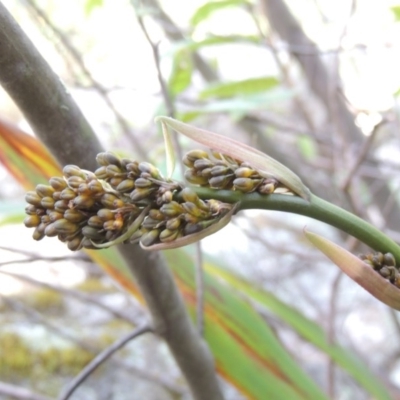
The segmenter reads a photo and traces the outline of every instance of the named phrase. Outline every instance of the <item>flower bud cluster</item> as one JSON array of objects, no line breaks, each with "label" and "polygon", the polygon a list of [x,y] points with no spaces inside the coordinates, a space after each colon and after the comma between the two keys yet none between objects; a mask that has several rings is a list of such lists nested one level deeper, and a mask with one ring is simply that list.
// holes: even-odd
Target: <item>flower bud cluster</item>
[{"label": "flower bud cluster", "polygon": [[391,253],[387,253],[383,254],[379,252],[376,252],[365,255],[360,255],[360,257],[365,263],[369,265],[383,277],[398,287],[400,287],[400,275],[399,271],[396,266],[396,262],[394,257]]},{"label": "flower bud cluster", "polygon": [[[26,193],[27,206],[25,210],[27,215],[24,221],[25,227],[34,227],[33,239],[40,240],[46,236],[50,237],[57,236],[62,242],[66,242],[70,250],[78,250],[82,248],[95,249],[99,245],[116,240],[126,234],[130,234],[129,229],[145,208],[149,210],[138,228],[127,241],[132,243],[140,241],[144,247],[159,243],[167,243],[187,235],[201,231],[211,225],[233,207],[216,200],[202,201],[190,188],[183,189],[180,183],[163,178],[159,170],[151,164],[119,158],[110,152],[97,155],[99,167],[94,173],[69,164],[63,170],[63,177],[52,177],[47,185],[39,184],[34,191]],[[181,194],[179,202],[172,199],[177,192]]]},{"label": "flower bud cluster", "polygon": [[293,194],[289,189],[285,187],[277,180],[273,178],[264,178],[246,162],[242,162],[225,155],[214,152],[210,154],[202,150],[193,150],[185,155],[183,162],[189,169],[185,171],[185,179],[190,183],[215,189],[237,190],[244,193],[250,193],[256,191],[262,194],[280,193],[283,194]]},{"label": "flower bud cluster", "polygon": [[63,170],[64,177],[52,177],[49,181],[49,185],[38,184],[35,191],[28,192],[25,197],[28,204],[25,210],[27,215],[24,221],[25,227],[34,227],[33,239],[40,240],[46,236],[51,237],[56,236],[63,242],[67,242],[69,250],[78,250],[82,248],[95,248],[93,243],[102,243],[113,240],[124,232],[129,224],[140,212],[140,208],[128,201],[125,195],[113,190],[98,179],[94,173],[81,169],[74,165],[66,165]]}]

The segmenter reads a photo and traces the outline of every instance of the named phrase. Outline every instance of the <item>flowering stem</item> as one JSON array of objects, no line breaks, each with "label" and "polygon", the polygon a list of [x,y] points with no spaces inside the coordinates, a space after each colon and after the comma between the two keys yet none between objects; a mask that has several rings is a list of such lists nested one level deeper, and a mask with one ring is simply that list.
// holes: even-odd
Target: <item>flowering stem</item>
[{"label": "flowering stem", "polygon": [[379,230],[367,222],[347,211],[312,194],[311,194],[309,202],[299,197],[279,194],[263,195],[257,193],[243,194],[236,191],[220,190],[216,190],[200,187],[193,187],[200,198],[207,199],[215,199],[229,203],[239,203],[238,210],[254,209],[277,210],[275,211],[289,212],[302,215],[324,222],[341,230],[356,238],[376,251],[384,253],[388,252],[392,253],[396,260],[397,265],[400,265],[400,246]]}]

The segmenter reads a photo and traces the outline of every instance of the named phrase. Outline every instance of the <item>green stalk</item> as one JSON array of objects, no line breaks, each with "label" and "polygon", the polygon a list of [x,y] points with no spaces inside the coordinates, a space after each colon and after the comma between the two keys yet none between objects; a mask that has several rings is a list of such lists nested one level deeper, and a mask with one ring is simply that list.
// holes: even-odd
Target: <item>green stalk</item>
[{"label": "green stalk", "polygon": [[239,203],[238,210],[254,209],[277,210],[275,211],[289,212],[302,215],[324,222],[341,230],[356,238],[374,250],[384,253],[388,252],[392,253],[396,260],[397,265],[400,265],[400,246],[379,230],[367,222],[347,211],[312,194],[309,201],[297,196],[284,195],[280,194],[262,195],[257,193],[243,194],[239,192],[224,190],[216,190],[199,187],[191,187],[202,199],[216,199],[228,203]]}]

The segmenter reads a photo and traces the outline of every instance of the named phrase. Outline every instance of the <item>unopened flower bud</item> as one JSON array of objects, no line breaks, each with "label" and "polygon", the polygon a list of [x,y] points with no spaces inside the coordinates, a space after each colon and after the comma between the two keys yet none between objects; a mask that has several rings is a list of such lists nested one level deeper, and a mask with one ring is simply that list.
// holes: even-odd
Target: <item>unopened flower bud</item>
[{"label": "unopened flower bud", "polygon": [[30,204],[25,207],[25,213],[29,215],[37,215],[37,208],[33,205]]},{"label": "unopened flower bud", "polygon": [[165,215],[158,209],[150,209],[148,215],[148,216],[154,220],[161,221],[165,220]]},{"label": "unopened flower bud", "polygon": [[93,240],[99,240],[104,239],[104,234],[99,231],[99,229],[97,229],[91,226],[84,226],[82,229],[82,234],[83,236]]},{"label": "unopened flower bud", "polygon": [[104,221],[97,215],[90,217],[87,222],[88,226],[99,229],[101,229],[103,226]]},{"label": "unopened flower bud", "polygon": [[29,228],[33,227],[37,227],[40,223],[41,222],[41,218],[37,215],[28,215],[24,220],[23,222],[25,226]]},{"label": "unopened flower bud", "polygon": [[159,240],[162,242],[167,243],[165,242],[170,242],[176,239],[179,233],[179,230],[175,230],[165,229],[160,233],[159,238]]},{"label": "unopened flower bud", "polygon": [[170,203],[167,203],[163,205],[160,209],[161,213],[168,217],[176,217],[185,212],[184,208],[180,204],[175,201],[171,201]]},{"label": "unopened flower bud", "polygon": [[244,193],[249,193],[253,191],[257,188],[261,181],[261,180],[246,178],[236,178],[233,182],[233,186],[235,190],[238,190]]},{"label": "unopened flower bud", "polygon": [[73,189],[77,189],[81,183],[86,183],[85,179],[79,176],[72,176],[68,178],[67,181],[68,186]]},{"label": "unopened flower bud", "polygon": [[166,223],[166,228],[170,230],[175,230],[179,229],[182,224],[182,220],[178,217],[170,219]]},{"label": "unopened flower bud", "polygon": [[44,235],[44,231],[42,231],[39,229],[38,228],[40,227],[37,227],[34,231],[33,235],[32,236],[34,240],[38,241],[44,238],[45,234]]},{"label": "unopened flower bud", "polygon": [[209,180],[210,187],[216,189],[223,189],[228,188],[231,184],[234,177],[234,174],[230,174],[228,175],[215,176],[210,179]]},{"label": "unopened flower bud", "polygon": [[142,236],[140,241],[142,245],[146,247],[149,246],[150,246],[157,242],[159,237],[160,231],[160,229],[154,229],[146,233]]},{"label": "unopened flower bud", "polygon": [[71,200],[75,198],[77,194],[76,193],[73,189],[69,188],[66,188],[61,191],[60,198],[63,200]]},{"label": "unopened flower bud", "polygon": [[52,211],[48,214],[49,216],[49,218],[51,222],[53,222],[59,219],[64,218],[64,214],[56,211]]},{"label": "unopened flower bud", "polygon": [[180,193],[185,202],[191,202],[195,204],[199,201],[199,198],[195,191],[187,187],[183,189],[182,189]]},{"label": "unopened flower bud", "polygon": [[104,192],[104,189],[101,183],[97,179],[93,179],[88,183],[88,187],[90,191],[94,194],[96,194]]},{"label": "unopened flower bud", "polygon": [[115,213],[114,213],[110,210],[106,208],[104,208],[97,211],[97,216],[103,220],[101,221],[104,221],[113,220],[115,216]]},{"label": "unopened flower bud", "polygon": [[78,235],[80,236],[77,236],[67,242],[67,247],[68,245],[69,250],[74,251],[80,250],[83,246],[82,245],[82,236]]},{"label": "unopened flower bud", "polygon": [[130,197],[133,202],[136,202],[147,198],[154,192],[155,188],[137,188],[131,192]]},{"label": "unopened flower bud", "polygon": [[41,201],[41,206],[46,209],[53,209],[55,204],[55,202],[53,198],[51,197],[43,197]]},{"label": "unopened flower bud", "polygon": [[35,189],[37,194],[41,197],[52,197],[53,194],[55,190],[50,186],[48,185],[41,184],[37,185]]},{"label": "unopened flower bud", "polygon": [[148,188],[152,186],[153,186],[153,184],[150,180],[142,178],[139,178],[135,180],[135,187],[138,188]]},{"label": "unopened flower bud", "polygon": [[76,208],[81,209],[89,209],[94,205],[95,201],[95,199],[94,198],[87,195],[79,195],[73,199],[73,203]]},{"label": "unopened flower bud", "polygon": [[86,218],[79,210],[75,209],[67,209],[64,214],[64,218],[69,221],[74,223],[78,223],[82,221]]},{"label": "unopened flower bud", "polygon": [[208,179],[202,176],[199,176],[195,174],[192,170],[186,170],[184,175],[186,180],[190,183],[204,186],[204,185],[208,185]]},{"label": "unopened flower bud", "polygon": [[386,266],[396,266],[396,262],[394,256],[390,253],[385,253],[383,257],[383,264]]},{"label": "unopened flower bud", "polygon": [[97,154],[96,159],[97,163],[102,166],[107,166],[111,164],[117,166],[121,166],[121,160],[114,154],[110,152],[104,152]]},{"label": "unopened flower bud", "polygon": [[63,175],[67,178],[71,177],[72,176],[77,176],[82,178],[85,179],[85,175],[84,173],[78,166],[74,165],[66,165],[63,169]]},{"label": "unopened flower bud", "polygon": [[219,176],[232,174],[233,171],[228,167],[223,165],[215,165],[211,170],[211,175],[214,176]]},{"label": "unopened flower bud", "polygon": [[44,232],[47,237],[53,237],[57,236],[59,232],[58,231],[55,225],[55,223],[50,223],[49,225],[48,223],[45,229],[45,232]]},{"label": "unopened flower bud", "polygon": [[257,172],[253,169],[249,167],[238,167],[234,172],[236,177],[239,178],[244,178],[257,177],[259,176]]},{"label": "unopened flower bud", "polygon": [[99,179],[106,179],[108,178],[108,174],[105,166],[101,166],[95,170],[95,176]]},{"label": "unopened flower bud", "polygon": [[72,234],[76,232],[79,228],[80,227],[76,224],[71,222],[65,219],[61,219],[52,223],[51,225],[54,225],[58,233],[63,234]]},{"label": "unopened flower bud", "polygon": [[67,187],[67,185],[63,177],[51,177],[49,181],[50,185],[57,191],[62,191],[63,189]]},{"label": "unopened flower bud", "polygon": [[186,153],[185,158],[189,161],[193,162],[193,163],[198,159],[207,159],[209,158],[209,154],[205,151],[201,150],[193,150]]},{"label": "unopened flower bud", "polygon": [[116,189],[117,191],[122,193],[131,192],[135,187],[135,182],[131,179],[123,179],[118,185]]},{"label": "unopened flower bud", "polygon": [[54,206],[54,210],[58,212],[62,212],[66,211],[69,207],[69,201],[67,200],[59,200],[55,202]]},{"label": "unopened flower bud", "polygon": [[39,207],[41,207],[41,197],[34,191],[30,191],[26,193],[25,197],[25,201],[30,204]]},{"label": "unopened flower bud", "polygon": [[194,168],[197,170],[202,170],[206,168],[211,168],[215,165],[211,160],[203,158],[202,159],[198,159],[194,161]]},{"label": "unopened flower bud", "polygon": [[141,162],[138,167],[141,172],[149,173],[153,178],[157,179],[161,179],[162,177],[159,170],[154,166],[151,164],[147,162]]}]

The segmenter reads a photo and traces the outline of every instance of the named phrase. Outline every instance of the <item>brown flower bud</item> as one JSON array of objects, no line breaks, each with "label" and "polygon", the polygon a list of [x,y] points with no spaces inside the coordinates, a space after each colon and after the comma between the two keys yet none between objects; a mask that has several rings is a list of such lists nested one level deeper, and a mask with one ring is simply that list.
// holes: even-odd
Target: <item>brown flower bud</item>
[{"label": "brown flower bud", "polygon": [[149,246],[150,246],[157,242],[159,237],[160,231],[160,229],[154,229],[146,233],[142,236],[140,241],[142,245],[146,247]]},{"label": "brown flower bud", "polygon": [[84,226],[82,229],[82,234],[83,236],[93,240],[101,240],[105,238],[105,237],[104,233],[101,233],[100,230],[95,228],[91,226]]},{"label": "brown flower bud", "polygon": [[49,223],[51,224],[47,224],[45,230],[45,235],[49,237],[54,237],[58,235],[58,232],[54,223]]},{"label": "brown flower bud", "polygon": [[71,177],[72,176],[77,176],[82,178],[85,179],[85,174],[78,166],[74,165],[66,165],[63,169],[63,175],[67,178]]},{"label": "brown flower bud", "polygon": [[66,219],[60,219],[50,224],[55,226],[55,228],[59,234],[72,234],[79,230],[79,226],[76,224],[71,222]]},{"label": "brown flower bud", "polygon": [[136,188],[135,190],[131,192],[130,197],[133,202],[136,202],[147,198],[157,189],[153,188]]},{"label": "brown flower bud", "polygon": [[154,166],[151,164],[147,162],[141,162],[138,167],[141,172],[148,173],[154,178],[157,179],[162,179],[162,177],[159,170]]},{"label": "brown flower bud", "polygon": [[126,169],[131,176],[132,174],[132,178],[135,178],[139,176],[141,172],[139,168],[139,163],[136,161],[132,161],[134,162],[131,162],[126,165]]},{"label": "brown flower bud", "polygon": [[69,207],[69,201],[67,200],[59,200],[55,202],[54,206],[54,210],[58,212],[62,212],[66,211]]},{"label": "brown flower bud", "polygon": [[30,204],[39,207],[41,207],[41,197],[34,191],[30,191],[26,193],[25,197],[25,201]]},{"label": "brown flower bud", "polygon": [[67,181],[68,186],[73,189],[77,189],[81,183],[86,183],[86,180],[79,176],[72,176],[68,178]]},{"label": "brown flower bud", "polygon": [[38,241],[44,238],[45,234],[44,235],[44,231],[41,231],[38,226],[34,231],[32,236],[34,240]]},{"label": "brown flower bud", "polygon": [[194,168],[197,170],[202,170],[206,168],[213,168],[215,164],[210,160],[205,158],[201,158],[203,159],[198,159],[194,161]]},{"label": "brown flower bud", "polygon": [[35,189],[37,194],[41,197],[52,197],[53,194],[55,190],[51,187],[52,186],[42,184],[38,184]]},{"label": "brown flower bud", "polygon": [[102,166],[95,170],[95,176],[99,179],[107,179],[108,177],[107,171],[105,166]]},{"label": "brown flower bud", "polygon": [[148,216],[154,220],[160,221],[164,221],[165,219],[165,215],[158,209],[150,209],[148,215]]},{"label": "brown flower bud", "polygon": [[87,195],[79,195],[73,199],[73,203],[76,208],[81,209],[89,209],[94,205],[95,201],[95,199],[94,198]]},{"label": "brown flower bud", "polygon": [[50,185],[57,191],[62,191],[63,189],[67,187],[67,185],[63,177],[51,177],[49,181]]},{"label": "brown flower bud", "polygon": [[53,198],[51,197],[43,197],[41,201],[41,206],[46,209],[53,209],[55,204],[55,202]]},{"label": "brown flower bud", "polygon": [[386,266],[396,266],[396,262],[394,256],[390,253],[385,253],[383,257],[383,264]]},{"label": "brown flower bud", "polygon": [[228,175],[214,176],[208,181],[211,188],[218,189],[223,189],[228,188],[231,184],[234,178],[234,174],[230,174]]},{"label": "brown flower bud", "polygon": [[103,226],[104,221],[97,215],[96,215],[89,218],[87,224],[91,227],[99,229],[101,229]]},{"label": "brown flower bud", "polygon": [[202,210],[195,204],[191,202],[186,202],[182,204],[182,205],[185,210],[185,211],[194,216],[201,219],[205,219],[209,217],[210,216],[210,212]]},{"label": "brown flower bud", "polygon": [[113,208],[113,204],[116,199],[118,199],[118,197],[113,194],[109,193],[105,193],[101,198],[101,203],[107,208]]},{"label": "brown flower bud", "polygon": [[44,215],[40,217],[41,223],[45,224],[46,225],[50,223],[51,222],[53,222],[50,219],[49,215]]},{"label": "brown flower bud", "polygon": [[182,189],[180,193],[185,202],[191,202],[195,204],[199,201],[199,198],[197,194],[191,189],[187,187],[183,189]]},{"label": "brown flower bud", "polygon": [[64,217],[63,213],[58,212],[56,211],[52,211],[48,214],[49,216],[49,218],[51,222],[53,222],[59,219],[64,218]]},{"label": "brown flower bud", "polygon": [[82,245],[82,237],[83,236],[79,235],[68,241],[67,244],[69,250],[74,251],[80,250],[83,246]]},{"label": "brown flower bud", "polygon": [[159,237],[160,241],[166,243],[166,242],[170,242],[176,239],[179,233],[179,230],[175,230],[165,229],[160,233]]},{"label": "brown flower bud", "polygon": [[215,165],[211,170],[211,175],[214,176],[219,176],[232,174],[233,171],[228,167],[223,165]]},{"label": "brown flower bud", "polygon": [[238,167],[234,172],[236,177],[238,178],[242,178],[259,177],[259,174],[253,169],[249,167]]},{"label": "brown flower bud", "polygon": [[209,154],[205,151],[201,150],[193,150],[186,153],[185,158],[189,161],[194,163],[197,159],[207,159],[209,158]]},{"label": "brown flower bud", "polygon": [[69,188],[66,188],[61,191],[60,198],[63,200],[71,200],[75,198],[77,194],[76,193],[73,189]]},{"label": "brown flower bud", "polygon": [[78,210],[76,209],[67,209],[64,214],[64,218],[69,221],[74,223],[78,223],[82,221],[87,218]]},{"label": "brown flower bud", "polygon": [[182,220],[178,217],[170,219],[166,223],[166,228],[170,230],[175,230],[179,229],[182,224]]},{"label": "brown flower bud", "polygon": [[184,176],[186,180],[190,183],[204,186],[204,185],[208,185],[208,179],[202,176],[199,176],[195,174],[192,170],[186,170]]},{"label": "brown flower bud", "polygon": [[115,217],[115,213],[108,209],[104,208],[97,211],[97,213],[98,217],[102,219],[102,221],[104,221],[113,220]]},{"label": "brown flower bud", "polygon": [[180,204],[175,201],[171,201],[170,203],[163,204],[159,211],[167,217],[176,217],[185,212],[184,208]]},{"label": "brown flower bud", "polygon": [[37,208],[33,205],[30,204],[25,207],[25,213],[29,215],[37,215]]},{"label": "brown flower bud", "polygon": [[117,191],[122,193],[131,192],[135,187],[135,182],[131,179],[123,179],[118,185],[116,189]]},{"label": "brown flower bud", "polygon": [[142,178],[139,178],[135,180],[135,187],[138,188],[148,188],[153,186],[153,184],[150,180]]},{"label": "brown flower bud", "polygon": [[183,233],[184,235],[188,235],[196,233],[204,229],[201,223],[187,223],[184,228],[183,231]]},{"label": "brown flower bud", "polygon": [[102,193],[104,192],[104,189],[101,183],[97,179],[93,179],[88,183],[88,187],[89,189],[93,194]]},{"label": "brown flower bud", "polygon": [[24,220],[23,222],[25,226],[29,228],[33,227],[37,227],[40,223],[41,222],[41,218],[37,215],[28,215]]},{"label": "brown flower bud", "polygon": [[111,164],[117,166],[121,166],[121,160],[114,154],[110,152],[104,152],[97,154],[96,159],[97,163],[102,166],[107,166]]},{"label": "brown flower bud", "polygon": [[261,182],[262,181],[258,179],[242,178],[236,178],[233,182],[233,186],[235,190],[238,190],[244,193],[249,193],[257,189],[257,188]]}]

